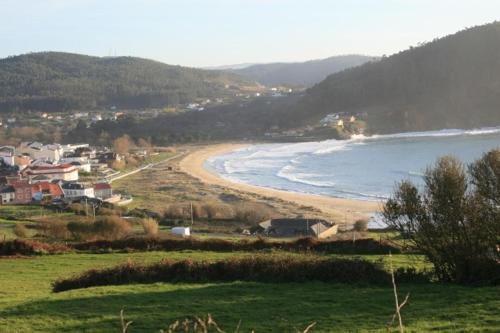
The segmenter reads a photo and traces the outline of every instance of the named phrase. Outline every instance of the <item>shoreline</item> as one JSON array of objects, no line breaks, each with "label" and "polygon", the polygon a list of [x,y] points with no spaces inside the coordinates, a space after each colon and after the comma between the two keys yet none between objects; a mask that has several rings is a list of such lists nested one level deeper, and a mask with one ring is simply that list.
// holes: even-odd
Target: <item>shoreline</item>
[{"label": "shoreline", "polygon": [[231,188],[243,192],[247,192],[265,197],[274,197],[303,206],[310,206],[315,208],[330,216],[336,223],[340,225],[344,224],[348,225],[354,223],[357,219],[366,218],[381,210],[381,203],[368,201],[332,197],[279,190],[240,183],[228,180],[208,170],[204,166],[206,160],[214,156],[235,150],[251,146],[251,144],[226,143],[220,144],[210,145],[194,151],[190,153],[180,160],[179,167],[181,171],[207,184]]}]

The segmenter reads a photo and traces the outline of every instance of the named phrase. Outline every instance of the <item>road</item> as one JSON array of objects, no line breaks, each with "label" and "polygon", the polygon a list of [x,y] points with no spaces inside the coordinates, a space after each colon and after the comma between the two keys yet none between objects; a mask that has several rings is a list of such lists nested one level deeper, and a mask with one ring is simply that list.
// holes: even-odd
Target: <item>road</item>
[{"label": "road", "polygon": [[160,162],[151,163],[136,169],[120,175],[107,179],[109,183],[113,183],[112,182],[132,175],[155,166],[172,160],[188,153],[190,151],[188,150],[182,152],[168,158],[164,160],[158,161]]}]

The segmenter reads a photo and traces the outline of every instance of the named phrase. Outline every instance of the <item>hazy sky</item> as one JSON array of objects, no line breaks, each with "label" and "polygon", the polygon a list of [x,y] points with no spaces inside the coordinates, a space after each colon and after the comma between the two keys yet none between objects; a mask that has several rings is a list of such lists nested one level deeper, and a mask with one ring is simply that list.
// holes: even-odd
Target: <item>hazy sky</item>
[{"label": "hazy sky", "polygon": [[250,62],[298,61],[328,57],[334,55],[357,53],[371,55],[391,54],[423,41],[455,32],[464,28],[500,19],[500,0],[273,0],[0,0],[0,57],[30,52],[54,50],[103,56],[112,55],[129,55],[155,59],[166,63],[193,66],[223,65]]}]

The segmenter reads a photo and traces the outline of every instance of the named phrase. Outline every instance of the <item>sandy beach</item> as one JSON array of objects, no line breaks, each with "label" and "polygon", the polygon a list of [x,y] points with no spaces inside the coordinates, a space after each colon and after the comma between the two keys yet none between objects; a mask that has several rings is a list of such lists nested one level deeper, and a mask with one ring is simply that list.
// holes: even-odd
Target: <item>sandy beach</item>
[{"label": "sandy beach", "polygon": [[234,182],[223,178],[205,168],[204,164],[206,160],[213,156],[248,146],[247,144],[231,144],[227,143],[208,146],[194,151],[190,153],[179,162],[179,166],[182,171],[193,177],[194,177],[207,184],[215,185],[232,188],[240,191],[253,193],[265,197],[273,197],[305,206],[310,206],[320,210],[329,216],[340,224],[349,224],[360,218],[367,217],[381,209],[380,203],[315,195],[276,190],[272,189]]}]

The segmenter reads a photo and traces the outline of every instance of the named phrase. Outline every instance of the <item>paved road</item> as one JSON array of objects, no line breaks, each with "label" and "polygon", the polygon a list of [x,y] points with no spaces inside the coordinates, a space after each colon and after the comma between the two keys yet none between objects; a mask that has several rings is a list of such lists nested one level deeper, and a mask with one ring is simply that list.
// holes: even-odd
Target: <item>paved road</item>
[{"label": "paved road", "polygon": [[190,151],[188,150],[182,152],[168,158],[164,160],[158,161],[160,162],[151,163],[131,171],[111,178],[107,179],[109,183],[112,183],[113,181],[121,179],[132,175],[142,171],[144,170],[155,166],[172,160],[188,153]]}]

